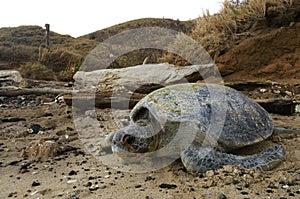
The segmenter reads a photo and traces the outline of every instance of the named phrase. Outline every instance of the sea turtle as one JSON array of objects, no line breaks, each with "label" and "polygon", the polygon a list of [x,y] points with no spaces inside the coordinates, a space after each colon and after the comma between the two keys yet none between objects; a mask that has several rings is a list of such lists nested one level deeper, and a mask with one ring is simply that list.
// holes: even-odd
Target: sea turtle
[{"label": "sea turtle", "polygon": [[195,173],[201,173],[213,169],[217,169],[227,165],[240,165],[246,168],[256,168],[264,170],[269,170],[277,166],[283,158],[285,149],[281,146],[275,146],[265,151],[252,155],[245,156],[232,154],[233,151],[262,141],[272,135],[274,129],[272,119],[268,112],[259,105],[240,92],[225,86],[214,84],[192,83],[185,83],[165,87],[152,92],[138,102],[132,110],[130,114],[131,123],[127,126],[120,130],[109,134],[106,139],[112,145],[112,151],[122,158],[126,160],[125,154],[136,154],[149,153],[166,148],[172,148],[167,152],[180,150],[179,155],[188,172]]}]

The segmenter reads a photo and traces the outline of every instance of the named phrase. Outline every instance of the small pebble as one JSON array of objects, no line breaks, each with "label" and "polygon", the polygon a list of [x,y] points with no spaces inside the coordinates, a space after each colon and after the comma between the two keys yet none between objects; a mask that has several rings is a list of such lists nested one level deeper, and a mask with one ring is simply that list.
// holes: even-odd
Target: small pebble
[{"label": "small pebble", "polygon": [[171,184],[169,184],[163,183],[159,185],[160,188],[169,189],[173,189],[177,188],[177,185]]},{"label": "small pebble", "polygon": [[39,182],[33,181],[32,186],[40,186],[41,184]]},{"label": "small pebble", "polygon": [[9,193],[8,197],[14,197],[12,196],[18,193],[16,192],[11,192],[13,193]]},{"label": "small pebble", "polygon": [[225,185],[228,185],[232,183],[233,182],[232,178],[227,176],[227,177],[224,178],[224,181]]},{"label": "small pebble", "polygon": [[145,182],[150,181],[152,181],[156,179],[150,176],[147,176]]},{"label": "small pebble", "polygon": [[77,172],[73,170],[71,170],[68,175],[70,176],[75,175],[77,175]]},{"label": "small pebble", "polygon": [[289,91],[285,91],[285,92],[288,96],[293,97],[293,93]]},{"label": "small pebble", "polygon": [[290,187],[287,185],[283,185],[282,188],[284,189],[288,189]]},{"label": "small pebble", "polygon": [[38,193],[38,191],[35,191],[30,194],[32,196]]},{"label": "small pebble", "polygon": [[225,172],[232,173],[234,171],[234,167],[231,165],[225,165],[227,166],[223,166],[225,167],[223,168]]},{"label": "small pebble", "polygon": [[289,193],[289,197],[290,196],[294,197],[296,195],[293,193]]},{"label": "small pebble", "polygon": [[263,93],[267,92],[269,90],[265,89],[260,89],[260,92]]},{"label": "small pebble", "polygon": [[226,195],[222,194],[220,194],[219,197],[219,199],[227,199]]},{"label": "small pebble", "polygon": [[135,188],[141,188],[143,186],[141,185],[135,185]]},{"label": "small pebble", "polygon": [[243,191],[240,193],[243,195],[248,195],[250,193]]},{"label": "small pebble", "polygon": [[206,172],[205,175],[206,177],[210,177],[214,176],[214,171],[212,170],[210,170]]},{"label": "small pebble", "polygon": [[99,187],[98,185],[93,185],[90,187],[89,188],[90,191],[94,191],[100,188]]},{"label": "small pebble", "polygon": [[82,186],[88,187],[92,186],[92,182],[87,182],[87,183]]},{"label": "small pebble", "polygon": [[69,184],[76,183],[78,181],[75,179],[71,180],[68,180],[67,183]]}]

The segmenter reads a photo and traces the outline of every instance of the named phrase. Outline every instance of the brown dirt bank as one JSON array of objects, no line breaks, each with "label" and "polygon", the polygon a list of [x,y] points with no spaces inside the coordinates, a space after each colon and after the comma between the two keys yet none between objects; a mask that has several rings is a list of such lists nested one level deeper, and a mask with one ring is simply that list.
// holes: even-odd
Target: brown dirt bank
[{"label": "brown dirt bank", "polygon": [[224,76],[225,81],[256,80],[270,80],[288,83],[299,83],[300,75],[300,23],[291,23],[290,27],[284,27],[274,30],[269,33],[254,37],[246,40],[218,58],[216,62],[221,72]]}]

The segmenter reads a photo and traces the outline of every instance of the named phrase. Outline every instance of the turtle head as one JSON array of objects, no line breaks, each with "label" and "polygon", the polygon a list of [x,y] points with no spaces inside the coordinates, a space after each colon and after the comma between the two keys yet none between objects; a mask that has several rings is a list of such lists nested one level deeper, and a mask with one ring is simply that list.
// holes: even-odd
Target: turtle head
[{"label": "turtle head", "polygon": [[111,143],[112,147],[112,151],[117,154],[120,155],[125,152],[136,153],[145,153],[153,151],[155,151],[157,148],[158,143],[157,134],[153,134],[151,126],[148,125],[143,123],[134,123],[118,131],[111,133],[108,137]]}]

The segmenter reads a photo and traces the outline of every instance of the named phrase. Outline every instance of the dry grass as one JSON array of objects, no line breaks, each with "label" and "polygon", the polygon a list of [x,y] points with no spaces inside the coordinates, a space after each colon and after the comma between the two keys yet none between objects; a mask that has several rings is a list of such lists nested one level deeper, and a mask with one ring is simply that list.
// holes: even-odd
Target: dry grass
[{"label": "dry grass", "polygon": [[248,35],[248,33],[252,31],[255,32],[256,28],[261,24],[265,23],[267,19],[267,15],[273,11],[280,12],[281,15],[284,15],[288,9],[292,7],[295,1],[289,0],[245,0],[239,5],[234,4],[227,0],[223,2],[223,6],[219,14],[214,15],[210,15],[209,12],[204,13],[203,17],[198,18],[194,29],[192,33],[192,37],[202,45],[208,51],[211,56],[215,59],[225,52],[239,41],[243,35]]},{"label": "dry grass", "polygon": [[20,66],[19,70],[22,77],[30,79],[45,80],[58,80],[56,74],[50,69],[38,62],[29,62]]},{"label": "dry grass", "polygon": [[[252,36],[254,36],[270,28],[276,28],[287,25],[292,22],[297,18],[297,12],[293,10],[296,4],[300,6],[300,0],[244,0],[241,4],[237,5],[234,1],[225,0],[223,3],[222,8],[218,14],[212,15],[207,11],[202,16],[195,20],[195,26],[190,36],[198,42],[199,42],[202,47],[207,50],[211,57],[216,60],[220,56],[225,53],[235,45]],[[169,62],[177,65],[188,64],[183,62],[183,58],[173,53],[166,53],[161,60],[163,62]],[[179,42],[175,42],[171,48],[177,46]]]},{"label": "dry grass", "polygon": [[[42,69],[50,73],[49,77],[53,78],[54,76],[58,78],[58,80],[72,80],[71,76],[74,74],[75,68],[79,68],[76,65],[80,65],[87,54],[97,45],[96,41],[89,40],[82,38],[73,38],[67,35],[62,35],[52,32],[50,34],[50,45],[51,49],[49,53],[45,48],[45,36],[44,29],[38,26],[22,26],[14,28],[0,28],[0,60],[11,63],[22,65],[20,69],[27,78],[36,78],[41,79],[41,77],[45,77],[45,79],[49,79],[44,73]],[[30,74],[30,69],[37,73],[41,73],[40,75],[36,74]]]}]

